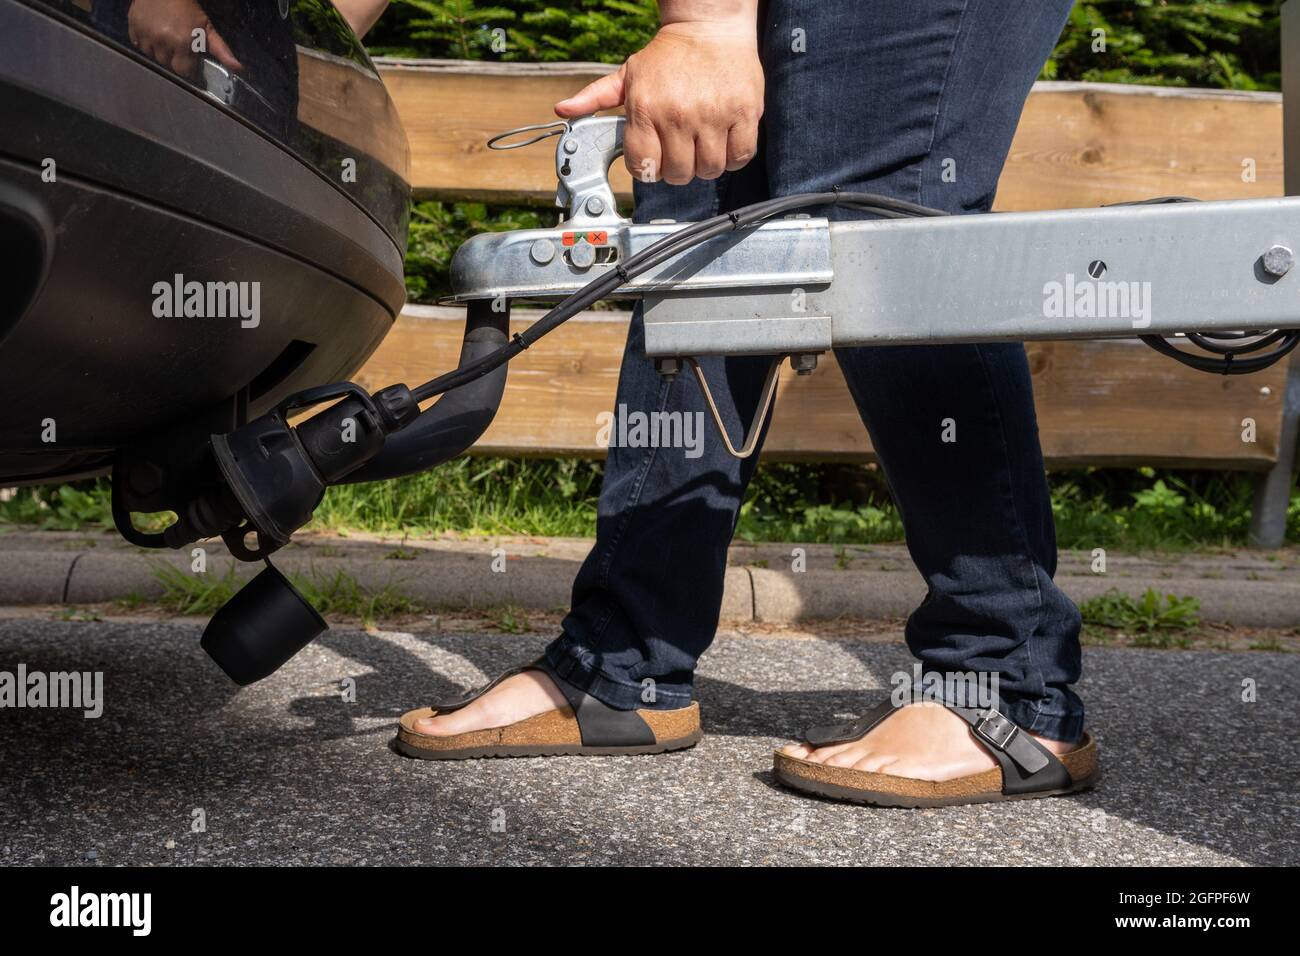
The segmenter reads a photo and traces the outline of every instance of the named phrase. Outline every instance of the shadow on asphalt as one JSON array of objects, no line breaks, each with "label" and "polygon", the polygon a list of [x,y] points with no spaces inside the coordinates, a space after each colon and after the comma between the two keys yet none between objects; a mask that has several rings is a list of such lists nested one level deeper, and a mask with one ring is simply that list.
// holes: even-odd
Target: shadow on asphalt
[{"label": "shadow on asphalt", "polygon": [[[0,747],[5,771],[0,782],[0,818],[7,826],[78,811],[83,802],[145,801],[183,814],[198,781],[256,780],[257,775],[293,773],[298,760],[318,774],[327,742],[365,738],[384,750],[399,713],[464,687],[430,665],[431,654],[490,675],[542,652],[545,637],[424,635],[402,642],[354,631],[329,633],[272,679],[242,692],[223,677],[197,646],[198,629],[177,625],[0,621],[0,670],[12,670],[20,660],[31,671],[103,671],[108,709],[98,721],[64,709],[21,710],[0,714]],[[1106,778],[1098,790],[1073,798],[1083,805],[1251,863],[1297,863],[1294,811],[1300,757],[1292,686],[1300,679],[1300,655],[1088,649],[1079,692],[1088,704],[1090,727],[1100,740]],[[766,638],[730,638],[718,642],[703,663],[697,689],[708,734],[725,737],[787,739],[804,726],[859,713],[889,685],[889,675],[910,666],[911,658],[901,645]],[[793,662],[807,654],[802,669],[838,689],[809,689],[807,676],[792,679]],[[342,673],[355,676],[357,703],[341,705],[338,682]],[[1258,701],[1241,700],[1242,681],[1256,680]],[[774,787],[766,767],[754,767],[755,779]],[[900,812],[862,808],[863,813]]]}]

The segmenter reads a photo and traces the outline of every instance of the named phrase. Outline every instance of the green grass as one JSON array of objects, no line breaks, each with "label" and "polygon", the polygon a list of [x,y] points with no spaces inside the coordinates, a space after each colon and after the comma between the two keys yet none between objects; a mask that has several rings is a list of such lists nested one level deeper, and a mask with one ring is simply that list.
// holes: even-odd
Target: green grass
[{"label": "green grass", "polygon": [[[384,618],[418,613],[424,610],[422,606],[391,588],[374,591],[364,587],[351,575],[341,570],[330,574],[314,572],[309,576],[289,575],[290,581],[322,615],[356,617],[367,623]],[[233,568],[224,575],[192,574],[164,564],[154,571],[164,588],[164,594],[154,603],[179,614],[211,616],[243,586]],[[141,603],[138,598],[132,600],[132,606]]]},{"label": "green grass", "polygon": [[582,460],[473,459],[461,458],[430,472],[389,482],[334,487],[328,491],[312,526],[331,530],[348,529],[384,532],[437,533],[454,530],[471,534],[514,534],[548,536],[580,536],[593,534],[601,472],[600,464]]},{"label": "green grass", "polygon": [[[310,527],[343,532],[351,530],[414,535],[454,532],[475,535],[590,536],[594,533],[602,463],[586,460],[461,458],[423,475],[373,484],[330,488]],[[1254,487],[1250,476],[1232,473],[1155,471],[1151,469],[1087,469],[1049,475],[1059,545],[1063,550],[1184,551],[1244,545]],[[741,511],[736,537],[741,540],[865,545],[902,541],[902,526],[879,471],[871,466],[767,464],[760,466]],[[76,531],[111,528],[108,483],[103,481],[18,490],[0,504],[0,524]],[[1300,543],[1300,494],[1294,494],[1289,511],[1288,541]],[[400,549],[391,555],[396,561],[405,556]]]},{"label": "green grass", "polygon": [[[1060,545],[1066,548],[1114,548],[1120,550],[1191,550],[1199,548],[1241,546],[1246,540],[1254,489],[1251,477],[1242,474],[1213,472],[1190,473],[1160,472],[1145,467],[1136,471],[1098,470],[1054,476],[1052,483],[1054,513]],[[1289,510],[1288,539],[1300,541],[1300,493],[1292,496]]]},{"label": "green grass", "polygon": [[485,611],[488,622],[498,631],[508,634],[519,634],[528,631],[528,623],[520,608],[514,605],[505,605],[500,607],[490,608]]},{"label": "green grass", "polygon": [[[164,587],[164,593],[155,603],[179,614],[196,615],[210,615],[227,602],[242,586],[232,567],[225,575],[187,573],[175,567],[163,565],[155,569],[154,574]],[[146,602],[134,595],[124,602],[129,607],[136,607]]]},{"label": "green grass", "polygon": [[1132,635],[1138,646],[1159,647],[1180,646],[1186,643],[1185,633],[1199,627],[1200,601],[1192,596],[1162,595],[1150,587],[1139,598],[1113,589],[1098,597],[1082,602],[1079,606],[1085,628],[1091,636],[1104,638],[1115,632]]},{"label": "green grass", "polygon": [[105,480],[91,483],[84,482],[73,485],[30,487],[12,489],[12,497],[0,502],[0,522],[46,530],[93,530],[113,528],[110,504],[110,486]]}]

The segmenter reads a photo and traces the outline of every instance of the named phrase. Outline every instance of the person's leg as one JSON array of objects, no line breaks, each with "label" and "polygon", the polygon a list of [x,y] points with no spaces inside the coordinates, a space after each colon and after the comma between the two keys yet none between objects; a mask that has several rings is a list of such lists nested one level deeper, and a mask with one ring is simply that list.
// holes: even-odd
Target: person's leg
[{"label": "person's leg", "polygon": [[[757,454],[743,461],[731,456],[720,441],[695,376],[683,373],[670,381],[661,377],[645,354],[640,305],[633,312],[615,400],[616,420],[657,413],[690,416],[692,447],[652,447],[619,443],[620,428],[613,426],[598,506],[596,542],[575,579],[571,610],[545,656],[560,678],[610,706],[620,709],[676,709],[691,703],[694,663],[713,640],[721,607],[727,552],[745,490],[757,461]],[[767,197],[763,163],[757,161],[714,182],[697,180],[687,186],[636,183],[636,222],[665,219],[697,221]],[[423,733],[453,734],[511,723],[566,704],[562,694],[544,674],[530,671],[510,679],[469,707],[418,724]],[[733,441],[739,443],[758,406],[769,360],[761,357],[706,358],[700,362]]]},{"label": "person's leg", "polygon": [[[841,349],[836,355],[872,439],[904,522],[910,553],[928,584],[929,595],[907,622],[908,645],[930,671],[996,673],[1003,711],[1038,737],[1063,743],[1079,739],[1084,707],[1068,686],[1080,676],[1079,612],[1052,581],[1056,563],[1054,529],[1037,432],[1029,370],[1021,344]],[[838,186],[881,193],[958,213],[988,211],[1027,92],[1065,22],[1071,0],[806,0],[774,4],[768,27],[768,175],[774,196]],[[798,755],[863,769],[890,766],[890,773],[945,778],[992,765],[960,720],[941,708],[907,708],[857,743],[822,749],[792,748]],[[851,218],[853,212],[835,208],[832,218]]]},{"label": "person's leg", "polygon": [[[619,416],[661,413],[688,415],[701,442],[695,449],[620,447],[612,434],[599,503],[596,544],[574,580],[572,609],[546,656],[562,677],[614,707],[680,707],[690,702],[696,660],[712,641],[721,608],[727,552],[745,490],[758,456],[738,461],[723,446],[695,377],[686,371],[667,382],[645,356],[640,305],[633,317],[621,369],[615,406]],[[637,220],[664,218],[693,222],[763,198],[761,181],[735,173],[714,184],[697,181],[688,187],[637,186]],[[744,434],[758,405],[769,361],[763,357],[706,358],[701,364],[735,443]]]}]

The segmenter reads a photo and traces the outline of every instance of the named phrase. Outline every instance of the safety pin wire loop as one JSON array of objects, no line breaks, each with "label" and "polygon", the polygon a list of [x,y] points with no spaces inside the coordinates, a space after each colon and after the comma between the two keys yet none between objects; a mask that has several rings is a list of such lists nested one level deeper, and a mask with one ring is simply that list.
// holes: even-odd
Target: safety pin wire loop
[{"label": "safety pin wire loop", "polygon": [[[488,148],[495,150],[505,150],[521,148],[532,145],[552,136],[561,135],[569,130],[569,123],[562,121],[531,125],[510,130],[491,137],[487,142]],[[536,136],[520,142],[502,144],[502,141],[521,134],[541,130],[545,131]]]}]

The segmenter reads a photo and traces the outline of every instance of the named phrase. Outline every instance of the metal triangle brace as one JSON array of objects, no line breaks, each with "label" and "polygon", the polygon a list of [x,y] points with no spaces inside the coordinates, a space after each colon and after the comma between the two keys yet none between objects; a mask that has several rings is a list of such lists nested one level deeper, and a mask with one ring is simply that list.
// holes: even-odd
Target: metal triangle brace
[{"label": "metal triangle brace", "polygon": [[696,358],[692,357],[685,358],[694,371],[712,415],[716,427],[728,452],[737,459],[747,459],[753,454],[757,447],[763,424],[772,406],[778,383],[781,365],[787,356],[778,354],[771,362],[764,385],[764,391],[758,408],[748,431],[748,436],[743,447],[739,450],[734,446],[728,434],[704,374]]}]

